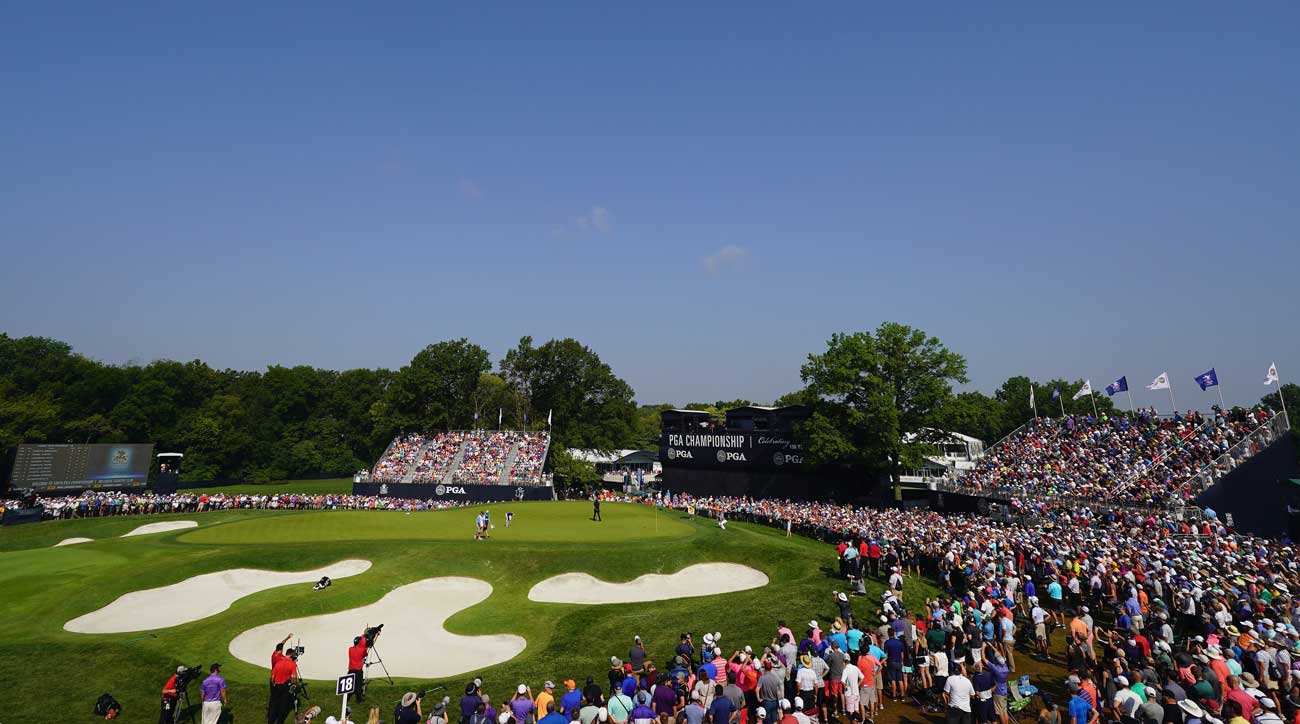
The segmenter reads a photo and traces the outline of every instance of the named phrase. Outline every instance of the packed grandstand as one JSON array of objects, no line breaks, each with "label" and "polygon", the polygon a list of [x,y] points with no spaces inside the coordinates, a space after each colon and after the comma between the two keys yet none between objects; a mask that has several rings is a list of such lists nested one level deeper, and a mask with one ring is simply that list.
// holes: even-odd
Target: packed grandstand
[{"label": "packed grandstand", "polygon": [[550,435],[546,432],[496,431],[450,431],[432,434],[407,434],[396,437],[370,472],[370,481],[386,483],[441,483],[535,485],[541,482],[542,469],[549,449]]},{"label": "packed grandstand", "polygon": [[1208,417],[1199,412],[1160,417],[1151,409],[1109,416],[1073,415],[1060,419],[1036,418],[984,452],[971,468],[947,486],[954,491],[1028,501],[1065,497],[1107,504],[1172,507],[1186,504],[1205,488],[1275,440],[1288,426],[1284,415],[1261,407],[1250,410],[1217,411]]}]

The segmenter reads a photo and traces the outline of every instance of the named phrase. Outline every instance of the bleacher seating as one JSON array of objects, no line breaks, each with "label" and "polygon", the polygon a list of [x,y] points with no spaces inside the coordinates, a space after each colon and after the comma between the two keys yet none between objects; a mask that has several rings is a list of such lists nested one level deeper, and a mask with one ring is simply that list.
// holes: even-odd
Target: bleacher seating
[{"label": "bleacher seating", "polygon": [[418,459],[427,441],[427,437],[421,434],[399,435],[390,445],[382,458],[376,463],[372,475],[373,479],[387,481],[400,482],[411,467],[417,464]]},{"label": "bleacher seating", "polygon": [[549,444],[549,436],[545,433],[528,433],[520,436],[519,442],[520,446],[510,470],[509,482],[513,484],[522,483],[537,479],[540,474],[547,452]]},{"label": "bleacher seating", "polygon": [[428,435],[402,435],[395,439],[379,462],[373,468],[371,478],[374,482],[396,483],[407,482],[406,475],[411,474],[409,482],[416,483],[442,482],[450,473],[450,480],[464,484],[539,484],[550,441],[548,432],[490,431],[450,431]]},{"label": "bleacher seating", "polygon": [[1216,415],[1212,420],[1199,413],[1162,418],[1147,410],[1111,416],[1070,416],[1058,421],[1041,417],[985,453],[972,470],[958,478],[955,489],[976,494],[1044,499],[1059,496],[1147,505],[1178,505],[1194,495],[1187,482],[1249,433],[1268,421],[1270,412],[1263,409]]}]

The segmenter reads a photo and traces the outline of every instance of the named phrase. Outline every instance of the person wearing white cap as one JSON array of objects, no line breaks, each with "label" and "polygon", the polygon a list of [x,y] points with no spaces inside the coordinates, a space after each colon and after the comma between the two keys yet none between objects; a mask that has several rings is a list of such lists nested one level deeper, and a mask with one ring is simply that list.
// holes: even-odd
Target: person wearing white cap
[{"label": "person wearing white cap", "polygon": [[1279,715],[1276,708],[1276,704],[1272,698],[1265,696],[1257,699],[1259,705],[1262,709],[1254,718],[1255,724],[1281,724],[1283,720]]},{"label": "person wearing white cap", "polygon": [[[340,720],[336,715],[332,714],[326,717],[325,724],[354,724],[353,720],[350,719],[351,711],[351,707],[347,707],[346,711],[344,714],[344,720]],[[379,708],[375,707],[371,711],[377,712]]]},{"label": "person wearing white cap", "polygon": [[1125,722],[1135,721],[1138,709],[1142,703],[1142,699],[1129,688],[1130,683],[1124,675],[1118,675],[1114,680],[1117,690],[1112,703],[1112,708],[1116,717]]},{"label": "person wearing white cap", "polygon": [[791,714],[799,724],[812,724],[813,720],[808,716],[805,710],[805,703],[802,697],[796,696],[792,703],[793,705]]}]

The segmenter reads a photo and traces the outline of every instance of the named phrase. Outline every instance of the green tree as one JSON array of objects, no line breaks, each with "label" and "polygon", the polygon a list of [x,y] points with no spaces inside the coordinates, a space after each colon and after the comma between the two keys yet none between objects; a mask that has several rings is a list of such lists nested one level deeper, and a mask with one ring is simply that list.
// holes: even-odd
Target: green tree
[{"label": "green tree", "polygon": [[488,352],[464,338],[432,344],[416,354],[410,363],[399,370],[390,389],[389,412],[400,430],[465,429],[471,427],[473,415],[473,397],[482,375],[491,369]]},{"label": "green tree", "polygon": [[955,395],[944,406],[939,416],[941,429],[950,432],[957,432],[977,438],[991,444],[1000,439],[1004,425],[1004,406],[996,399],[976,391],[967,391]]},{"label": "green tree", "polygon": [[658,449],[661,437],[661,412],[675,408],[670,403],[662,403],[657,405],[644,405],[637,409],[636,430],[633,445],[641,449]]},{"label": "green tree", "polygon": [[520,397],[521,419],[525,416],[532,428],[544,425],[548,414],[553,416],[552,449],[575,448],[608,450],[626,447],[635,440],[636,412],[632,388],[613,373],[594,351],[574,339],[552,340],[534,347],[532,337],[523,337],[517,347],[507,353],[500,366],[502,375]]},{"label": "green tree", "polygon": [[851,463],[866,472],[886,471],[894,487],[895,500],[902,495],[896,483],[905,466],[916,465],[930,448],[945,405],[952,396],[952,384],[966,382],[966,361],[962,356],[947,349],[938,339],[901,323],[884,323],[873,333],[836,334],[829,340],[825,353],[811,354],[800,372],[814,406],[813,416],[798,430],[807,447],[810,460],[815,463]]}]

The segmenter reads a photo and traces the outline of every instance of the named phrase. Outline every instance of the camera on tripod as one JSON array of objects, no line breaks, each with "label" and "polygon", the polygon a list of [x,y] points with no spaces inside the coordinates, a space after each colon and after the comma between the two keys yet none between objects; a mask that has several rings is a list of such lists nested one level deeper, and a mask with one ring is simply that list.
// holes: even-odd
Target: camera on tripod
[{"label": "camera on tripod", "polygon": [[202,675],[201,665],[187,668],[177,673],[175,682],[175,686],[178,691],[184,689],[192,682],[200,679]]},{"label": "camera on tripod", "polygon": [[300,644],[295,646],[290,647],[286,650],[286,654],[295,658],[302,657],[305,653],[305,647]]},{"label": "camera on tripod", "polygon": [[367,627],[364,632],[363,636],[368,647],[372,647],[375,643],[375,639],[382,631],[384,624],[372,627]]}]

